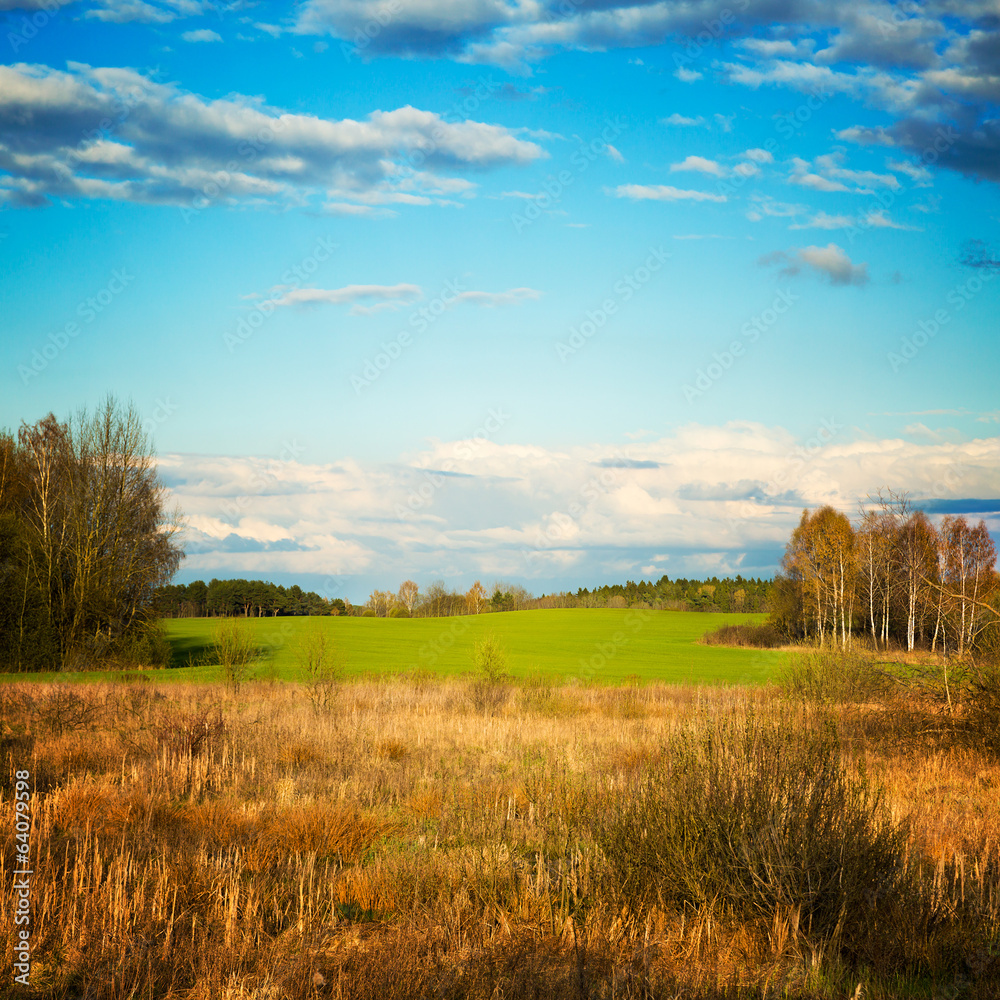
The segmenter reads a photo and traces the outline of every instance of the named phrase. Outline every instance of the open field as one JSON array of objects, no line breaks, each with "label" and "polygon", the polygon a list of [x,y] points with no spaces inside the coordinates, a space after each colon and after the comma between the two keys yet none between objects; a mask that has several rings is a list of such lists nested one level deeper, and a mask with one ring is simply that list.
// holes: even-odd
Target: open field
[{"label": "open field", "polygon": [[[308,633],[323,630],[330,639],[347,676],[429,671],[446,676],[471,671],[473,645],[492,630],[507,649],[511,673],[518,677],[540,676],[551,679],[616,684],[634,676],[646,682],[710,684],[758,684],[767,681],[784,655],[780,652],[705,646],[697,642],[704,633],[727,623],[762,620],[765,616],[603,609],[553,609],[458,617],[409,619],[332,617],[248,619],[246,624],[269,657],[254,670],[290,680],[302,676],[297,653]],[[174,680],[213,681],[220,677],[212,646],[218,619],[165,619],[164,628],[173,648],[175,666],[192,663],[170,673]],[[43,675],[37,679],[88,680],[87,675]]]},{"label": "open field", "polygon": [[[149,675],[133,683],[8,684],[0,688],[0,822],[13,829],[12,775],[27,770],[31,786],[32,985],[21,997],[67,998],[289,998],[509,998],[742,998],[986,1000],[1000,995],[1000,766],[997,759],[947,736],[937,706],[888,697],[862,704],[820,704],[782,695],[775,687],[588,686],[413,676],[354,679],[322,689],[284,683],[248,685],[237,698],[221,684],[163,683]],[[0,847],[0,939],[12,940],[14,845],[9,837]],[[10,948],[0,960],[4,990],[12,980]]]}]

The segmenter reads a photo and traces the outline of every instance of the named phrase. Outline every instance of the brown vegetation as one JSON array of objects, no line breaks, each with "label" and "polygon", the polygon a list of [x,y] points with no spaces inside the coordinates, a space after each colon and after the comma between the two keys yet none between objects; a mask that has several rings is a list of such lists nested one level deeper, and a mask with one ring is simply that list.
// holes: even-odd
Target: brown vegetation
[{"label": "brown vegetation", "polygon": [[[20,995],[58,998],[187,997],[617,997],[996,997],[1000,988],[1000,761],[983,736],[997,725],[995,687],[988,674],[969,679],[970,706],[950,714],[935,693],[882,682],[831,685],[839,667],[828,653],[798,664],[782,689],[603,688],[495,681],[487,705],[481,679],[339,681],[322,701],[299,686],[210,686],[125,682],[81,686],[16,684],[0,690],[0,822],[12,828],[12,773],[20,767],[32,775],[32,985]],[[6,840],[0,858],[0,939],[12,939],[14,845]],[[12,983],[11,951],[0,958],[0,991]]]}]

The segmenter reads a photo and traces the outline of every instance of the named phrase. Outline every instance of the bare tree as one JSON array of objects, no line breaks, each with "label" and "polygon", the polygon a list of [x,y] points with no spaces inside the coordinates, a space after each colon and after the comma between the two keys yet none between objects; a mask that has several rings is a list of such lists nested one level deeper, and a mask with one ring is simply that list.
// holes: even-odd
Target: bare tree
[{"label": "bare tree", "polygon": [[22,425],[13,457],[20,470],[18,492],[4,485],[0,511],[13,511],[24,533],[21,573],[26,601],[29,589],[58,638],[60,661],[76,655],[86,663],[114,649],[152,624],[152,591],[171,577],[183,555],[173,540],[179,519],[166,511],[166,492],[158,478],[150,444],[137,413],[109,397],[92,417],[83,411],[69,423],[59,423],[52,414],[32,425]]},{"label": "bare tree", "polygon": [[413,609],[417,601],[419,594],[419,589],[417,584],[411,580],[406,580],[400,586],[398,594],[398,603],[406,609],[408,614],[412,615]]}]

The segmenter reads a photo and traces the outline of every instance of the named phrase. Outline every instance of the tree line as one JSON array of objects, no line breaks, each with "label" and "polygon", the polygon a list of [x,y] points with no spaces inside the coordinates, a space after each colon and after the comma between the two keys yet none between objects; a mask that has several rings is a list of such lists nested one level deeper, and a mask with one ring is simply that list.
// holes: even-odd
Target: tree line
[{"label": "tree line", "polygon": [[117,657],[153,663],[165,658],[157,627],[152,594],[174,574],[183,553],[173,541],[177,523],[166,510],[166,492],[158,478],[150,444],[138,413],[109,397],[93,414],[82,411],[64,423],[51,414],[31,425],[22,424],[16,434],[0,430],[0,664],[12,671],[85,667]]},{"label": "tree line", "polygon": [[856,525],[843,513],[828,506],[804,513],[788,544],[775,585],[773,620],[788,636],[847,645],[854,636],[866,635],[877,649],[897,645],[910,651],[920,647],[958,657],[981,644],[988,626],[995,622],[1000,586],[996,572],[997,551],[983,520],[973,526],[962,516],[945,515],[937,527],[902,494],[880,492],[860,508]]},{"label": "tree line", "polygon": [[346,613],[346,602],[342,599],[326,600],[314,591],[305,591],[297,585],[286,587],[259,580],[235,579],[213,579],[207,585],[202,579],[186,584],[170,584],[159,587],[153,596],[156,613],[163,618],[206,617],[261,617],[325,615]]},{"label": "tree line", "polygon": [[602,607],[742,613],[757,613],[770,611],[771,581],[757,578],[719,578],[714,576],[705,580],[681,578],[672,581],[665,575],[655,582],[633,581],[594,588],[533,596],[522,586],[501,581],[486,587],[478,580],[466,591],[451,590],[439,579],[422,592],[413,580],[404,581],[397,592],[374,590],[363,606],[348,606],[348,614],[383,617],[432,617],[552,608]]}]

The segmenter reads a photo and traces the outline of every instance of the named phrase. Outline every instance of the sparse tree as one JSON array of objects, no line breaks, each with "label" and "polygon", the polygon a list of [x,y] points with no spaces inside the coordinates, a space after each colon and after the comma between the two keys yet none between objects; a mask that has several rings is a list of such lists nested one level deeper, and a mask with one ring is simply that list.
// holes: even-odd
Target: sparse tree
[{"label": "sparse tree", "polygon": [[400,586],[398,594],[398,602],[411,616],[419,595],[419,589],[417,584],[412,580],[406,580]]},{"label": "sparse tree", "polygon": [[154,626],[154,590],[169,580],[183,555],[173,541],[178,521],[166,511],[166,492],[158,479],[150,445],[137,412],[108,398],[92,416],[84,411],[67,423],[59,423],[52,414],[32,425],[21,425],[16,446],[8,436],[3,450],[5,471],[0,487],[0,515],[11,517],[19,540],[14,572],[25,601],[17,622],[1,621],[4,630],[11,628],[24,639],[12,655],[16,665],[26,662],[24,622],[29,598],[48,631],[58,637],[58,662],[88,664],[129,644]]},{"label": "sparse tree", "polygon": [[468,614],[480,614],[484,607],[487,599],[486,592],[480,581],[476,580],[465,596],[466,606]]}]

